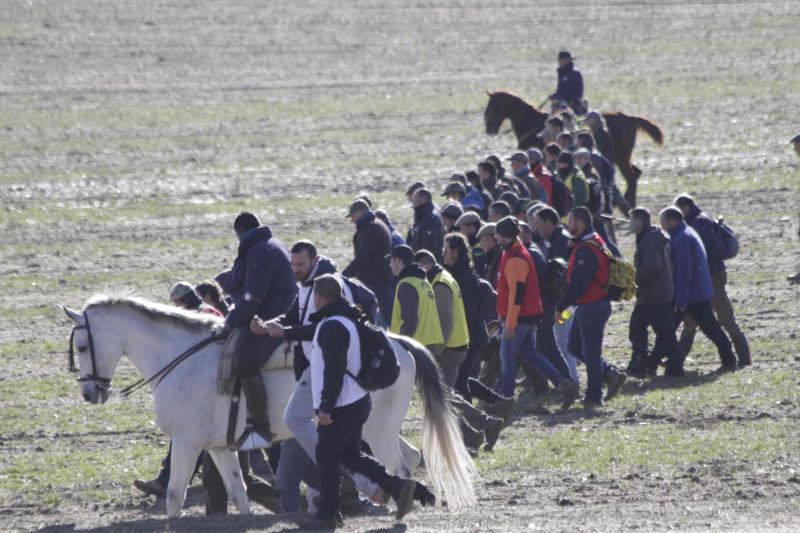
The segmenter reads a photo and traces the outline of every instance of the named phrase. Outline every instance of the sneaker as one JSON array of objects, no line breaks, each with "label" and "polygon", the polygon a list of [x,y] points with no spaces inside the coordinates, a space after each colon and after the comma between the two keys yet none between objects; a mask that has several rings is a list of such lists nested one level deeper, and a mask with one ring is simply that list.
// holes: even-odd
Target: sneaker
[{"label": "sneaker", "polygon": [[607,393],[604,400],[608,402],[616,395],[627,380],[627,375],[624,373],[616,369],[612,369],[607,380],[608,386]]},{"label": "sneaker", "polygon": [[165,497],[166,493],[166,488],[156,479],[150,481],[136,480],[133,483],[134,487],[141,491],[143,493],[148,496],[153,495],[157,497]]},{"label": "sneaker", "polygon": [[561,410],[568,410],[579,396],[579,388],[578,384],[568,379],[564,379],[558,386],[558,390],[562,397],[562,401]]},{"label": "sneaker", "polygon": [[490,451],[493,449],[499,437],[502,430],[505,426],[505,421],[501,418],[490,416],[488,424],[484,431],[486,442],[484,448],[485,450]]}]

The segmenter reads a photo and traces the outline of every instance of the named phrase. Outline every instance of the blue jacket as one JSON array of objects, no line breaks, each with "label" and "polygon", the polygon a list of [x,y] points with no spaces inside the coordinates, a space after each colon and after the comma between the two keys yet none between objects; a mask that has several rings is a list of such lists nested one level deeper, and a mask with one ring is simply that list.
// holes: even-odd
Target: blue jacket
[{"label": "blue jacket", "polygon": [[226,319],[226,326],[231,329],[248,324],[256,314],[268,321],[285,313],[291,305],[297,292],[296,282],[291,267],[288,251],[282,242],[273,236],[269,227],[262,226],[253,229],[241,236],[237,257],[231,270],[220,273],[215,278],[225,292],[231,295],[235,306]]},{"label": "blue jacket", "polygon": [[693,206],[685,219],[687,223],[701,238],[705,248],[711,275],[716,274],[726,269],[723,259],[724,246],[716,230],[716,223],[712,218],[702,211],[697,206]]},{"label": "blue jacket", "polygon": [[482,212],[486,209],[486,205],[483,196],[480,191],[468,185],[466,188],[467,192],[462,202],[462,204],[465,209],[468,207],[473,206],[477,208]]},{"label": "blue jacket", "polygon": [[575,70],[573,62],[565,67],[560,67],[557,69],[558,77],[557,89],[555,95],[557,99],[570,103],[574,101],[583,99],[584,88],[582,76],[579,71]]},{"label": "blue jacket", "polygon": [[670,248],[673,265],[675,293],[674,298],[674,305],[679,308],[684,309],[690,304],[711,300],[714,292],[704,245],[698,234],[683,221],[669,231],[670,237]]}]

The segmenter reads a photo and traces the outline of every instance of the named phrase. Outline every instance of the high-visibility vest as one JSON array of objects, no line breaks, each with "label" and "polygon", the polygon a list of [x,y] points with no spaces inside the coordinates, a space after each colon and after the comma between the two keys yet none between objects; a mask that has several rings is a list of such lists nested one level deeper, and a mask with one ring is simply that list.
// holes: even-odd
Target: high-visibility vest
[{"label": "high-visibility vest", "polygon": [[444,344],[444,342],[432,287],[426,279],[411,276],[401,279],[397,284],[391,322],[390,331],[396,334],[400,334],[402,323],[401,312],[398,294],[402,284],[409,284],[418,292],[418,307],[417,314],[418,318],[416,331],[411,335],[416,341],[426,346]]},{"label": "high-visibility vest", "polygon": [[448,348],[458,348],[468,345],[470,339],[462,295],[460,287],[455,279],[449,272],[444,269],[434,277],[432,285],[438,283],[442,283],[450,289],[453,300],[452,310],[453,314],[453,318],[452,331],[449,339],[445,339],[445,346]]}]

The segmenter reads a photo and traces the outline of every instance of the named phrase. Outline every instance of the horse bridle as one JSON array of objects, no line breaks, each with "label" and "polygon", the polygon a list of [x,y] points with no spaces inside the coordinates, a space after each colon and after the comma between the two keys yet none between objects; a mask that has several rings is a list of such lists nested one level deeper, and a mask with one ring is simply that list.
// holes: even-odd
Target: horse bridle
[{"label": "horse bridle", "polygon": [[82,382],[93,381],[98,389],[107,391],[110,387],[112,379],[103,377],[98,375],[94,346],[93,337],[87,313],[84,311],[82,314],[84,321],[84,325],[74,325],[70,335],[67,368],[69,372],[79,372],[75,364],[74,347],[74,340],[75,332],[79,330],[86,330],[87,334],[88,342],[87,348],[89,352],[92,368],[91,374],[76,378],[78,382]]},{"label": "horse bridle", "polygon": [[[92,373],[85,376],[79,376],[76,381],[81,382],[93,381],[98,389],[108,391],[111,385],[111,379],[103,377],[98,375],[96,361],[93,338],[87,314],[85,310],[82,314],[84,321],[83,325],[74,325],[70,334],[67,366],[68,372],[77,372],[78,370],[75,364],[74,347],[74,340],[75,332],[79,330],[86,330],[88,339],[88,347],[92,368]],[[181,363],[189,357],[213,342],[217,342],[225,338],[227,334],[213,334],[184,351],[148,379],[142,378],[119,392],[121,396],[126,397],[154,381],[156,386]]]}]

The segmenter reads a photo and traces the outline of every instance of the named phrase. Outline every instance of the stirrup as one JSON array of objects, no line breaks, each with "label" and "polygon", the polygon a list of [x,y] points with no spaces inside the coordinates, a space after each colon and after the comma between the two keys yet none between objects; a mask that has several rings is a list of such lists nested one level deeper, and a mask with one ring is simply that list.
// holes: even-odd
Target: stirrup
[{"label": "stirrup", "polygon": [[265,439],[261,434],[251,427],[246,429],[243,435],[236,442],[232,448],[235,451],[247,451],[255,449],[269,448],[272,444],[270,440]]}]

